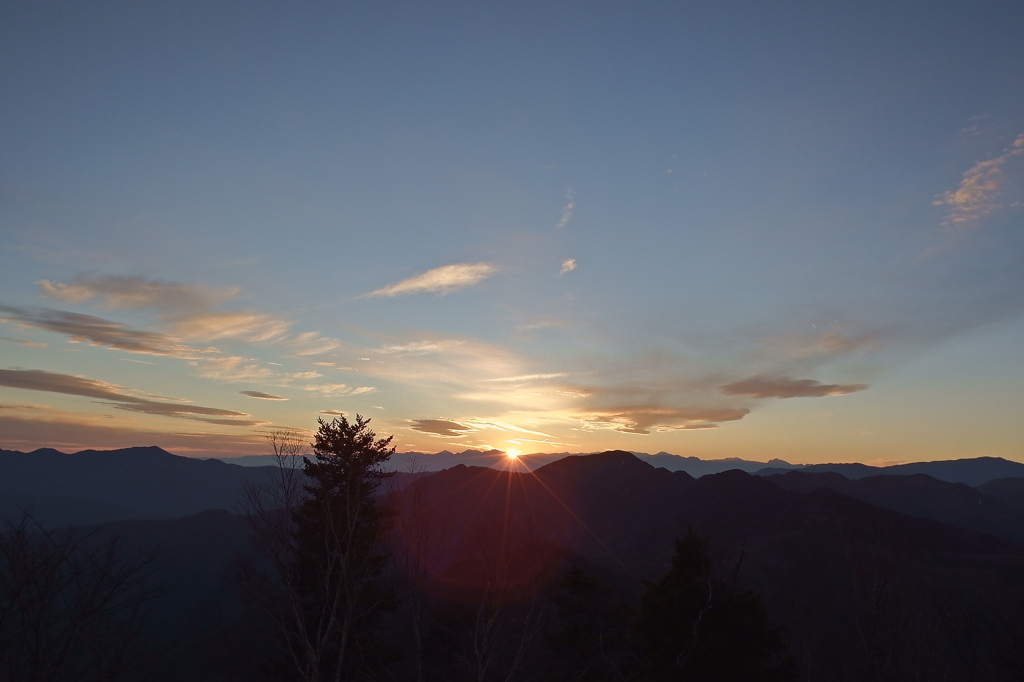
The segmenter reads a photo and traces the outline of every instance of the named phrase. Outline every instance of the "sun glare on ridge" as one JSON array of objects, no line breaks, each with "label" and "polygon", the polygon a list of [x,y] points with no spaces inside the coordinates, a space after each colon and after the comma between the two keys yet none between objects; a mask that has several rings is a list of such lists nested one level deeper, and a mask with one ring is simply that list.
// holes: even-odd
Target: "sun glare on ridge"
[{"label": "sun glare on ridge", "polygon": [[514,449],[510,449],[505,452],[507,458],[511,460],[515,460],[519,458],[522,453],[518,450]]}]

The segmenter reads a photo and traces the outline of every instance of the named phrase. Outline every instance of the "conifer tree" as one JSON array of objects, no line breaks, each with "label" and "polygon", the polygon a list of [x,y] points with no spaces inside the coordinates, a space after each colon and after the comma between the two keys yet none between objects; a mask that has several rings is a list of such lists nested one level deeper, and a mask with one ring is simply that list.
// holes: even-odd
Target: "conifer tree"
[{"label": "conifer tree", "polygon": [[643,661],[641,679],[655,681],[684,680],[698,682],[770,682],[796,679],[795,669],[785,641],[770,625],[758,595],[751,591],[738,589],[735,584],[716,579],[708,553],[708,541],[697,536],[691,530],[684,539],[677,541],[671,569],[656,583],[647,582],[638,613],[637,628],[643,648]]},{"label": "conifer tree", "polygon": [[[292,644],[306,649],[305,662],[310,672],[322,679],[337,681],[350,678],[370,664],[369,655],[381,611],[390,605],[390,598],[377,580],[387,560],[381,546],[389,518],[376,500],[377,489],[389,475],[382,467],[395,451],[390,445],[392,437],[378,439],[368,425],[370,420],[357,414],[354,423],[341,416],[328,423],[321,418],[313,445],[314,457],[304,459],[306,496],[295,512],[297,543],[295,579],[304,622],[299,625],[300,639]],[[307,642],[321,642],[319,647],[309,647]]]},{"label": "conifer tree", "polygon": [[320,418],[311,458],[301,456],[302,444],[295,432],[277,432],[269,438],[279,463],[272,483],[248,489],[246,505],[256,559],[239,558],[236,567],[240,589],[275,624],[284,646],[285,660],[273,666],[273,679],[286,679],[289,674],[305,682],[324,682],[366,678],[374,666],[376,637],[382,613],[392,607],[390,594],[381,586],[379,577],[387,559],[383,544],[390,517],[378,502],[377,489],[390,474],[382,468],[394,452],[390,438],[378,438],[368,426],[370,420],[358,415],[352,423],[342,416],[328,422]]}]

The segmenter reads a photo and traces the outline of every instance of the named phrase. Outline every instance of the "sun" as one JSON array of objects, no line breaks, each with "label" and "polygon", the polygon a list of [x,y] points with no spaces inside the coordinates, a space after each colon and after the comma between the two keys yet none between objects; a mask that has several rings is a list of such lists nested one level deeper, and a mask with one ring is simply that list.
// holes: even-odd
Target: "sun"
[{"label": "sun", "polygon": [[514,449],[508,449],[505,454],[507,458],[511,460],[515,460],[519,458],[522,453],[518,450]]}]

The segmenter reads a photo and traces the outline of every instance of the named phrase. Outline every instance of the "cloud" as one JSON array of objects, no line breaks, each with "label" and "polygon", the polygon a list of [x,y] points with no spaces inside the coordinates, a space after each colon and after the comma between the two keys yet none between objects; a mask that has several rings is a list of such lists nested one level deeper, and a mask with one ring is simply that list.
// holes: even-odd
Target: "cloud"
[{"label": "cloud", "polygon": [[950,227],[961,226],[977,221],[1001,206],[996,203],[1004,177],[1003,169],[1009,159],[1024,153],[1024,134],[1021,134],[1000,156],[977,163],[965,173],[957,189],[953,191],[946,191],[934,201],[932,205],[949,206],[949,211],[943,224]]},{"label": "cloud", "polygon": [[248,359],[236,356],[212,358],[205,359],[199,372],[201,377],[229,381],[243,381],[266,380],[272,377],[274,373],[269,369],[262,367]]},{"label": "cloud", "polygon": [[472,418],[461,420],[469,426],[479,429],[491,429],[504,432],[511,431],[544,437],[545,438],[553,438],[552,435],[542,432],[528,429],[505,422]]},{"label": "cloud", "polygon": [[566,376],[566,373],[548,373],[546,374],[533,374],[487,379],[484,381],[491,382],[502,382],[517,383],[529,381],[552,379]]},{"label": "cloud", "polygon": [[333,410],[321,410],[320,413],[325,414],[337,416],[347,416],[347,412],[331,409]]},{"label": "cloud", "polygon": [[290,335],[291,322],[274,315],[249,309],[217,311],[216,307],[237,295],[240,290],[236,287],[213,288],[197,285],[159,282],[139,277],[99,277],[79,277],[67,284],[42,280],[38,282],[44,297],[74,304],[100,299],[102,308],[132,310],[153,309],[168,335],[184,339],[208,341],[236,339],[252,343],[276,342],[287,346],[300,355],[313,355],[337,348],[341,344],[338,340],[320,336],[316,331]]},{"label": "cloud", "polygon": [[572,189],[569,189],[566,194],[566,203],[563,207],[561,217],[555,227],[557,229],[564,227],[571,219],[575,205],[573,197],[574,193]]},{"label": "cloud", "polygon": [[53,409],[46,405],[27,403],[0,403],[0,410],[50,410]]},{"label": "cloud", "polygon": [[314,355],[325,353],[335,349],[341,346],[341,342],[336,339],[322,336],[316,332],[303,332],[288,339],[287,344],[293,351],[297,355],[301,356]]},{"label": "cloud", "polygon": [[132,309],[155,308],[160,310],[186,312],[211,308],[237,295],[239,289],[235,287],[217,289],[196,285],[158,282],[139,277],[104,276],[100,277],[78,277],[70,284],[53,283],[46,279],[36,282],[44,292],[44,297],[72,304],[82,303],[98,297],[104,299],[104,306],[111,309]]},{"label": "cloud", "polygon": [[248,391],[240,391],[240,394],[259,399],[278,401],[284,401],[288,398],[281,397],[258,391],[246,390]]},{"label": "cloud", "polygon": [[42,417],[0,414],[0,447],[28,451],[41,447],[54,447],[71,453],[86,448],[116,448],[137,446],[141,443],[154,444],[179,454],[208,457],[230,455],[234,456],[247,455],[266,447],[262,436],[243,432],[230,434],[208,433],[164,432],[139,428],[136,424],[126,421],[118,421],[106,415],[100,416],[77,413],[62,413],[54,415],[46,414]]},{"label": "cloud", "polygon": [[96,346],[102,346],[134,353],[189,358],[196,358],[213,351],[213,349],[199,349],[180,343],[177,339],[161,333],[135,329],[122,324],[94,316],[38,307],[28,308],[0,305],[0,313],[7,319],[28,327],[64,334],[68,336],[71,342],[84,342]]},{"label": "cloud", "polygon": [[432,292],[444,295],[474,285],[495,274],[498,270],[497,266],[489,263],[463,263],[439,267],[371,292],[365,296],[385,296],[389,297],[428,292]]},{"label": "cloud", "polygon": [[43,342],[37,342],[25,340],[3,336],[0,336],[0,340],[8,341],[16,343],[23,346],[30,347],[46,348],[50,344]]},{"label": "cloud", "polygon": [[763,347],[774,356],[785,355],[795,359],[813,359],[819,357],[830,357],[859,350],[867,352],[878,351],[883,345],[880,332],[868,333],[850,336],[838,331],[829,331],[816,334],[793,334],[770,337],[762,342]]},{"label": "cloud", "polygon": [[824,384],[810,379],[768,378],[755,377],[750,379],[730,383],[720,387],[721,392],[730,395],[741,395],[756,398],[770,398],[821,397],[843,395],[867,389],[868,384],[850,384],[846,385],[832,384]]},{"label": "cloud", "polygon": [[[250,416],[245,413],[217,408],[212,408],[178,402],[161,402],[126,394],[123,387],[98,380],[40,370],[0,369],[0,386],[21,389],[57,393],[91,398],[113,404],[116,409],[162,416],[193,419],[218,424],[228,424],[238,426],[251,426],[262,423],[238,419]],[[211,417],[227,417],[232,419],[208,419]]]},{"label": "cloud", "polygon": [[572,258],[563,261],[559,272],[560,275],[563,275],[576,269],[576,260]]},{"label": "cloud", "polygon": [[211,311],[194,313],[169,323],[169,328],[175,335],[186,338],[208,341],[236,338],[255,343],[284,339],[292,323],[270,315],[250,310],[238,310],[236,311]]},{"label": "cloud", "polygon": [[319,384],[298,386],[303,390],[319,393],[326,396],[349,395],[359,395],[375,391],[375,387],[364,386],[356,387],[351,387],[342,383],[330,383],[326,384]]},{"label": "cloud", "polygon": [[564,320],[549,316],[542,316],[536,318],[531,322],[518,327],[518,331],[529,331],[539,329],[547,329],[566,328],[572,326],[570,323]]},{"label": "cloud", "polygon": [[654,406],[631,406],[616,410],[605,410],[583,415],[584,430],[606,429],[627,433],[646,435],[653,428],[660,431],[715,428],[718,422],[740,420],[751,411],[746,408],[718,407],[678,408]]},{"label": "cloud", "polygon": [[436,436],[458,438],[470,433],[474,432],[478,429],[457,422],[445,419],[424,419],[422,420],[410,420],[410,428],[425,433]]}]

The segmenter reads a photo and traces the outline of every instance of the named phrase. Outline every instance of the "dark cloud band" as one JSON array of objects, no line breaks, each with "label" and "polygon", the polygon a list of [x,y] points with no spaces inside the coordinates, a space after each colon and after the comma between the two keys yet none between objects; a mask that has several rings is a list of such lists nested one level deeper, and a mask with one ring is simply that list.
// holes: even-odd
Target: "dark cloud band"
[{"label": "dark cloud band", "polygon": [[[252,426],[261,423],[240,419],[249,415],[243,412],[188,404],[160,402],[123,393],[121,388],[98,380],[40,370],[0,369],[0,386],[86,397],[103,401],[121,410],[171,417],[195,419],[212,423],[239,426]],[[220,418],[213,421],[210,417]]]},{"label": "dark cloud band", "polygon": [[748,396],[755,398],[773,398],[820,397],[843,395],[867,389],[868,384],[825,384],[809,379],[767,378],[754,377],[750,379],[734,382],[720,387],[721,392],[730,395],[737,395]]}]

